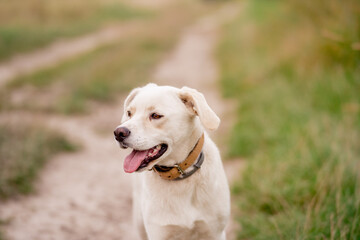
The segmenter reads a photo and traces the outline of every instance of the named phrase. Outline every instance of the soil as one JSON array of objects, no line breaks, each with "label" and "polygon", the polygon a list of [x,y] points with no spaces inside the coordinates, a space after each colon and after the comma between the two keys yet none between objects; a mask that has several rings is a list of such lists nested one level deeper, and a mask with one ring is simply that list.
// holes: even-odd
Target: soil
[{"label": "soil", "polygon": [[[77,117],[71,116],[36,115],[31,113],[19,113],[0,115],[0,119],[22,118],[33,119],[44,123],[50,127],[64,133],[71,139],[82,145],[82,149],[75,153],[61,154],[50,160],[42,171],[36,184],[36,190],[34,194],[7,201],[0,205],[0,218],[9,223],[3,226],[6,238],[10,240],[49,239],[58,240],[105,239],[130,240],[135,239],[131,219],[131,207],[132,203],[131,190],[131,176],[124,173],[122,165],[124,157],[129,150],[120,150],[112,135],[113,130],[120,122],[123,98],[120,98],[116,104],[94,108],[91,115]],[[234,102],[224,101],[219,92],[217,82],[219,75],[218,67],[214,59],[214,52],[217,41],[220,24],[229,19],[234,13],[232,6],[219,10],[214,14],[198,21],[184,32],[176,48],[163,61],[155,70],[152,78],[155,83],[181,87],[185,85],[195,88],[204,94],[210,105],[223,120],[221,126],[218,131],[212,133],[212,137],[219,145],[223,153],[226,152],[226,137],[233,121]],[[225,168],[230,182],[237,178],[243,165],[243,160],[224,161]],[[228,239],[235,239],[236,224],[232,220],[228,229]]]}]

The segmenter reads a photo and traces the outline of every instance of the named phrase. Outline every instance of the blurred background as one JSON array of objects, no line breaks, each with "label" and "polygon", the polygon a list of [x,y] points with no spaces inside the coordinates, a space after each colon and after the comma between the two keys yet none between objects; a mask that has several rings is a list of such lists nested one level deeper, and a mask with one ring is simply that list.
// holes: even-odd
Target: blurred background
[{"label": "blurred background", "polygon": [[[182,0],[74,0],[70,1],[50,0],[0,0],[0,239],[99,239],[96,234],[104,239],[132,239],[125,234],[128,213],[108,216],[118,205],[104,201],[104,184],[95,185],[104,175],[113,176],[121,175],[121,183],[110,187],[127,193],[131,190],[125,186],[120,156],[111,163],[104,159],[121,151],[106,142],[113,142],[111,134],[120,121],[122,100],[131,89],[156,80],[158,66],[176,58],[171,64],[180,68],[179,74],[192,64],[200,66],[193,71],[208,72],[215,80],[209,87],[220,95],[224,110],[228,100],[232,102],[229,112],[221,117],[233,119],[230,127],[214,134],[222,136],[217,141],[222,150],[225,166],[239,162],[231,179],[233,221],[229,239],[360,239],[360,2],[356,0],[227,0]],[[81,222],[83,217],[90,218],[110,219],[102,228]],[[194,81],[186,82],[190,87],[203,86],[209,79],[195,74]],[[131,194],[124,196],[119,193],[120,209],[128,209],[131,204]],[[193,39],[196,43],[189,47],[185,58],[176,57],[189,43],[183,39]],[[71,197],[70,203],[49,203],[51,199],[61,199],[63,195]],[[82,190],[67,190],[77,182],[85,183]],[[211,61],[210,65],[197,65],[193,61]],[[98,195],[86,195],[93,185]],[[79,178],[87,171],[95,174],[91,177]],[[204,87],[205,96],[210,100],[212,96]],[[111,167],[102,172],[103,164]],[[160,83],[173,85],[170,80]],[[79,230],[70,229],[77,224]]]}]

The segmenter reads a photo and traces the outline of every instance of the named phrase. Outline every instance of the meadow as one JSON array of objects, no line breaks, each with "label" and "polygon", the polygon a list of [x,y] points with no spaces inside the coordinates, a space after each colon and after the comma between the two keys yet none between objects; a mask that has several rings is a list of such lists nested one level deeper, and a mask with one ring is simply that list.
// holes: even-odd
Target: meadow
[{"label": "meadow", "polygon": [[223,28],[223,35],[217,53],[221,69],[221,84],[223,95],[238,101],[237,121],[229,141],[230,149],[228,153],[230,157],[238,156],[246,159],[246,167],[232,189],[237,206],[236,213],[241,229],[238,233],[238,239],[360,239],[360,179],[359,174],[360,138],[360,5],[358,1],[352,0],[344,2],[335,0],[327,1],[269,1],[253,0],[244,3],[244,9],[238,17]]}]

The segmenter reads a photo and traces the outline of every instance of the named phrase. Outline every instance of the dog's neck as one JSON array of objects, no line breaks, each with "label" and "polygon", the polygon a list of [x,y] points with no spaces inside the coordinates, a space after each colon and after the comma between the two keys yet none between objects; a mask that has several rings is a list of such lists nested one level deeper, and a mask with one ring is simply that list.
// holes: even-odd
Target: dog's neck
[{"label": "dog's neck", "polygon": [[194,126],[191,132],[191,134],[185,137],[178,142],[176,144],[176,151],[173,151],[174,153],[168,156],[162,161],[159,164],[163,166],[171,167],[175,165],[175,164],[179,164],[185,160],[193,149],[196,144],[204,132],[205,132],[203,128],[200,124],[194,124]]},{"label": "dog's neck", "polygon": [[159,165],[155,165],[153,168],[154,172],[156,172],[162,179],[169,180],[180,180],[188,178],[198,170],[199,170],[204,160],[204,155],[202,151],[203,150],[204,142],[204,137],[205,139],[204,132],[190,152],[187,158],[182,162],[171,167],[168,167]]}]

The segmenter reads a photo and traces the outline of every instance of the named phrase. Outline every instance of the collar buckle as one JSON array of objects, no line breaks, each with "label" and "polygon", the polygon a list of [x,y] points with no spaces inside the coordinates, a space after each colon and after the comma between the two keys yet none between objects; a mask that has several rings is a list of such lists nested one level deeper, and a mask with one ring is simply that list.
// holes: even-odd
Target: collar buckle
[{"label": "collar buckle", "polygon": [[174,167],[176,167],[180,174],[183,175],[185,174],[184,170],[181,168],[179,164],[175,164]]}]

